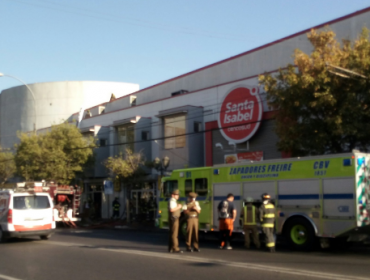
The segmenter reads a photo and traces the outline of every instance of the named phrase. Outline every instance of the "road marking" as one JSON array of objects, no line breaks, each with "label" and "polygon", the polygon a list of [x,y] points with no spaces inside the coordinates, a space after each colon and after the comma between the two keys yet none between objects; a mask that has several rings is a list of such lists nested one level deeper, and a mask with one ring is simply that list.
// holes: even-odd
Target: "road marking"
[{"label": "road marking", "polygon": [[4,275],[0,274],[0,279],[11,280],[22,280],[17,278],[16,278]]},{"label": "road marking", "polygon": [[[182,254],[178,254],[160,253],[136,250],[116,249],[96,248],[97,250],[136,255],[176,260],[192,262],[203,263],[215,264],[246,269],[259,270],[270,272],[275,272],[288,274],[293,275],[324,279],[337,280],[369,280],[369,278],[358,277],[354,276],[328,273],[315,272],[306,270],[293,269],[278,267],[257,264],[253,263],[243,262],[231,262],[217,259],[213,259],[194,257],[190,257]],[[51,241],[49,241],[42,243],[52,245],[72,247],[85,247],[94,248],[94,245],[72,243]]]},{"label": "road marking", "polygon": [[93,231],[85,230],[74,230],[70,231],[70,233],[90,233]]},{"label": "road marking", "polygon": [[246,263],[230,262],[222,260],[202,258],[183,256],[165,253],[159,253],[143,251],[136,250],[116,249],[110,249],[98,248],[98,250],[108,251],[122,253],[132,254],[144,256],[170,259],[174,259],[184,261],[203,263],[217,264],[221,265],[241,268],[248,269],[260,270],[272,272],[276,272],[294,275],[316,278],[336,280],[369,280],[369,278],[356,277],[352,276],[341,275],[328,273],[322,273],[303,270],[283,268],[263,265],[258,265],[254,263]]}]

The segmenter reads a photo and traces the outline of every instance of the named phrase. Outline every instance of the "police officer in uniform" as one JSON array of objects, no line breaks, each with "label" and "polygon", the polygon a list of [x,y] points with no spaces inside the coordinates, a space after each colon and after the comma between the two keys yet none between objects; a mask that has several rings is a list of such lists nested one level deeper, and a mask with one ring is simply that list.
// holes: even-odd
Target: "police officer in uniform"
[{"label": "police officer in uniform", "polygon": [[168,202],[169,216],[169,245],[168,249],[170,253],[182,253],[178,246],[178,240],[179,222],[182,206],[181,204],[177,204],[177,200],[179,199],[179,190],[173,190],[171,197]]},{"label": "police officer in uniform", "polygon": [[271,198],[269,194],[265,193],[261,196],[262,198],[262,202],[263,202],[260,208],[260,220],[262,225],[262,229],[265,235],[266,241],[266,246],[269,250],[271,252],[275,252],[275,244],[274,235],[275,211],[275,207],[270,201]]},{"label": "police officer in uniform", "polygon": [[193,245],[195,253],[196,252],[200,252],[199,247],[199,239],[198,235],[199,223],[198,216],[200,213],[201,209],[198,202],[194,200],[196,200],[197,194],[193,192],[190,192],[188,196],[188,202],[185,206],[184,204],[183,210],[185,211],[187,222],[187,230],[186,239],[187,251],[189,252],[193,252],[192,245]]},{"label": "police officer in uniform", "polygon": [[246,197],[246,203],[242,210],[241,209],[240,219],[241,223],[243,226],[243,228],[245,240],[244,246],[248,249],[250,248],[250,231],[252,234],[253,241],[257,249],[261,248],[260,247],[259,237],[257,224],[258,218],[258,210],[253,204],[254,200],[250,197]]}]

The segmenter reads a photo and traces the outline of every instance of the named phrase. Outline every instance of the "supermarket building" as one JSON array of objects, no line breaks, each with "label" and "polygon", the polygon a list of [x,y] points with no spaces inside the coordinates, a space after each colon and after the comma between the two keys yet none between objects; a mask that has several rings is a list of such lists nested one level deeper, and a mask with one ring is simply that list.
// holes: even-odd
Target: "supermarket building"
[{"label": "supermarket building", "polygon": [[[158,188],[158,175],[172,170],[187,167],[196,167],[247,160],[264,160],[281,158],[286,156],[278,151],[276,145],[278,139],[274,131],[273,113],[266,103],[266,94],[258,84],[258,76],[266,72],[272,73],[292,62],[292,54],[297,48],[309,54],[313,47],[307,39],[308,29],[303,31],[229,58],[121,97],[111,99],[97,105],[71,115],[70,119],[80,120],[79,125],[82,133],[94,135],[99,139],[100,147],[97,151],[96,166],[85,183],[87,196],[100,203],[101,217],[107,217],[111,214],[110,205],[114,195],[131,200],[135,213],[139,213],[141,200],[157,196]],[[108,157],[115,155],[129,147],[135,152],[142,152],[147,160],[170,158],[170,162],[166,170],[148,169],[146,177],[131,186],[129,194],[122,188],[111,194],[104,191],[104,182],[109,175],[101,163]],[[328,25],[336,34],[338,39],[355,40],[363,27],[370,29],[370,7],[312,28],[321,29]]]}]

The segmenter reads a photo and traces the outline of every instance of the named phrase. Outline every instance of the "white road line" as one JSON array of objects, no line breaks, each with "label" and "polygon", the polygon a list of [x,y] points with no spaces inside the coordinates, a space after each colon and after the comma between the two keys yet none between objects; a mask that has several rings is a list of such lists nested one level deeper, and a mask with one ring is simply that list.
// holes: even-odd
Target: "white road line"
[{"label": "white road line", "polygon": [[0,279],[11,280],[22,280],[17,278],[16,278],[4,275],[0,274]]},{"label": "white road line", "polygon": [[[293,275],[324,279],[337,280],[369,280],[369,278],[357,277],[355,276],[325,273],[303,270],[277,267],[244,262],[230,262],[222,260],[217,259],[213,259],[194,257],[190,257],[185,255],[181,255],[165,253],[160,253],[136,250],[118,249],[114,249],[96,248],[97,250],[108,251],[117,253],[121,253],[144,256],[184,261],[202,263],[217,264],[232,267],[236,267],[246,269],[260,270],[270,272],[276,272],[288,274]],[[73,247],[76,246],[81,247],[81,246],[93,248],[93,245],[70,243],[50,241],[42,243],[52,245]]]},{"label": "white road line", "polygon": [[241,268],[248,269],[260,270],[272,272],[276,272],[294,275],[317,278],[336,280],[369,280],[369,278],[366,278],[335,274],[314,272],[310,271],[294,269],[290,269],[270,266],[262,265],[258,265],[254,263],[247,263],[229,262],[221,260],[191,257],[189,257],[182,255],[177,255],[165,253],[158,253],[142,251],[133,250],[117,249],[109,249],[99,248],[99,250],[139,255],[152,257],[156,257],[186,261],[202,263],[220,264],[221,265]]}]

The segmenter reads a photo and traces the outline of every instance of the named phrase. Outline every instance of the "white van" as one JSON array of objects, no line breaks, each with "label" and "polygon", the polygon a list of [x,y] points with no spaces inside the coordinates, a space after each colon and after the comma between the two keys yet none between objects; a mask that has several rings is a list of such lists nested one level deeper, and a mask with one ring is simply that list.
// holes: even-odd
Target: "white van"
[{"label": "white van", "polygon": [[40,236],[41,239],[48,239],[55,229],[54,213],[53,208],[53,202],[48,192],[35,192],[34,190],[22,189],[17,189],[11,190],[0,190],[0,242],[4,241],[8,238],[15,237],[36,236]]}]

